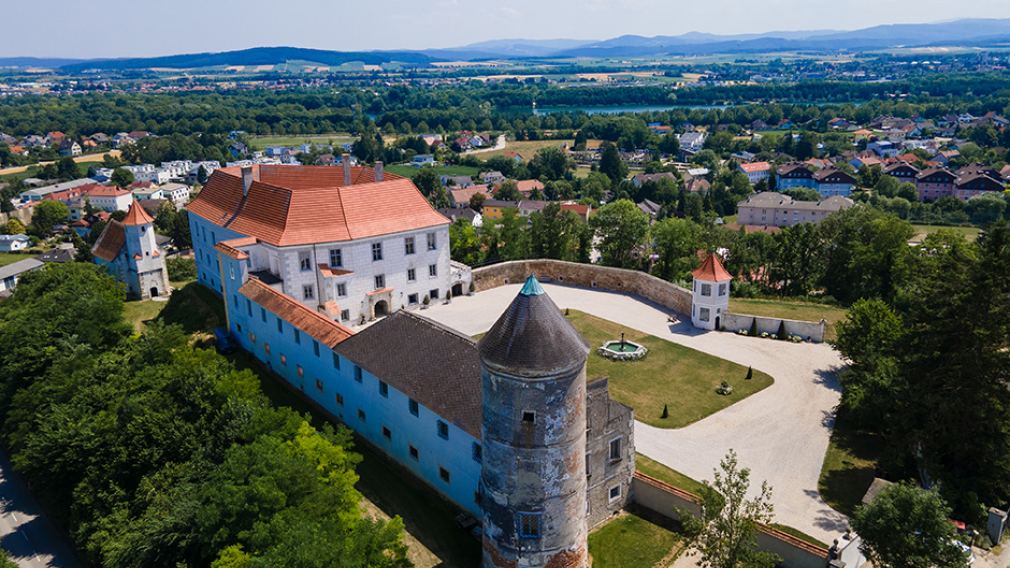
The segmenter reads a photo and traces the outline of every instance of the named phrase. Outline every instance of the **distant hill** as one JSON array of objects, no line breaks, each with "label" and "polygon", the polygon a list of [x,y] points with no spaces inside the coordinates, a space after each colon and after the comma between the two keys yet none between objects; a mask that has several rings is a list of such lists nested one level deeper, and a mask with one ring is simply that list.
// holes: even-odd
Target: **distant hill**
[{"label": "distant hill", "polygon": [[98,69],[114,70],[156,68],[194,68],[233,65],[273,65],[295,60],[335,66],[350,62],[360,62],[372,65],[394,62],[399,62],[426,65],[432,61],[432,57],[416,51],[389,51],[345,52],[289,47],[259,47],[236,51],[175,55],[158,57],[102,60],[77,62],[61,66],[63,70],[71,72]]},{"label": "distant hill", "polygon": [[12,57],[8,58],[0,58],[0,67],[14,67],[23,68],[34,67],[50,69],[78,63],[84,61],[80,59],[50,58],[20,57]]}]

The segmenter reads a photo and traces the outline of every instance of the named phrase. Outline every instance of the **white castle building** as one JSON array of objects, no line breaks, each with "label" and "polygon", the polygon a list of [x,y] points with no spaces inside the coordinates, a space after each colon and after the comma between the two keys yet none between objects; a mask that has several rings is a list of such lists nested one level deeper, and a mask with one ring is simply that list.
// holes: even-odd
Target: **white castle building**
[{"label": "white castle building", "polygon": [[128,297],[133,298],[147,299],[170,293],[169,279],[164,256],[157,244],[153,225],[154,221],[135,200],[122,221],[110,220],[92,249],[92,253],[97,264],[106,268],[112,276],[126,285]]}]

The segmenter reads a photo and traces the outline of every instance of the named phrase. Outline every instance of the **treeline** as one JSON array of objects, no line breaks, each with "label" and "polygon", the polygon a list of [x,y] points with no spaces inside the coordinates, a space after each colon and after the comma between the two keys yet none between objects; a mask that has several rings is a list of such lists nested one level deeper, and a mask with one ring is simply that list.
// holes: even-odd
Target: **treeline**
[{"label": "treeline", "polygon": [[347,430],[315,429],[306,418],[287,408],[274,408],[260,391],[257,379],[250,371],[240,371],[212,350],[196,349],[178,327],[155,325],[137,337],[123,318],[123,289],[98,267],[74,262],[25,275],[12,297],[0,305],[0,437],[15,466],[93,566],[181,566],[248,567],[261,566],[407,566],[400,519],[384,522],[363,518],[354,469],[360,458],[351,451]]},{"label": "treeline", "polygon": [[954,507],[955,517],[983,526],[988,506],[1004,507],[1010,498],[1010,431],[1007,427],[1007,412],[1010,407],[1010,358],[1010,228],[1004,220],[987,228],[975,243],[953,232],[929,235],[921,246],[897,249],[889,256],[898,276],[889,280],[890,296],[856,301],[846,320],[838,325],[837,348],[851,363],[840,375],[843,389],[838,419],[847,421],[850,430],[870,433],[882,440],[882,459],[877,471],[889,479],[910,478],[937,489]]}]

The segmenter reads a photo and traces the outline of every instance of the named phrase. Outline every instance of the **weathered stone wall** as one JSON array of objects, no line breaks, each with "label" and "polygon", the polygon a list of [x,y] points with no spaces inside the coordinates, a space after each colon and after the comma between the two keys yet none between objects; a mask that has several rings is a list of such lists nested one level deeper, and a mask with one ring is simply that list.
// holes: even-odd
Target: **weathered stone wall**
[{"label": "weathered stone wall", "polygon": [[[679,520],[682,511],[694,515],[700,515],[699,497],[636,471],[632,484],[632,500],[638,505],[668,518]],[[771,527],[761,527],[757,540],[758,547],[762,550],[775,553],[782,558],[781,566],[788,568],[823,568],[827,565],[828,549],[814,545]]]},{"label": "weathered stone wall", "polygon": [[0,213],[0,225],[5,225],[10,219],[15,218],[17,219],[26,226],[30,224],[34,209],[34,206],[26,206],[8,213]]},{"label": "weathered stone wall", "polygon": [[758,333],[764,332],[777,335],[781,321],[785,323],[786,332],[791,335],[797,335],[814,342],[819,343],[824,341],[826,321],[813,322],[766,317],[728,313],[722,314],[721,325],[724,330],[735,332],[739,330],[750,330],[753,322],[756,318]]},{"label": "weathered stone wall", "polygon": [[687,317],[691,313],[692,291],[640,271],[545,259],[534,259],[506,262],[475,269],[471,272],[477,292],[512,283],[521,283],[532,272],[542,281],[551,281],[590,288],[599,288],[612,291],[632,293],[654,302]]},{"label": "weathered stone wall", "polygon": [[[591,529],[625,507],[631,494],[631,484],[635,468],[635,456],[633,432],[634,426],[634,416],[631,408],[610,399],[607,379],[602,379],[590,383],[587,388],[587,445],[586,449],[587,463],[589,511],[588,525]],[[620,452],[618,459],[611,459],[610,452],[611,441],[619,440]],[[614,487],[619,488],[619,497],[612,499],[609,494]]]}]

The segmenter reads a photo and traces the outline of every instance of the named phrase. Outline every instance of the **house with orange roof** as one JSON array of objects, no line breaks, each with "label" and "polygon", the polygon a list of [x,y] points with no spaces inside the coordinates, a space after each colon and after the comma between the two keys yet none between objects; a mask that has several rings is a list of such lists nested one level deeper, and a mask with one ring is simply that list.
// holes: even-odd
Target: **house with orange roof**
[{"label": "house with orange roof", "polygon": [[235,291],[224,285],[233,276],[222,274],[222,259],[243,257],[236,267],[239,285],[253,277],[326,317],[348,325],[357,325],[402,309],[416,309],[469,289],[469,271],[451,263],[449,252],[449,220],[434,209],[409,179],[386,173],[380,167],[352,166],[346,158],[341,167],[274,165],[261,164],[216,170],[188,208],[199,281],[232,301]]},{"label": "house with orange roof", "polygon": [[763,180],[768,180],[771,174],[772,167],[769,162],[764,161],[760,162],[741,163],[737,165],[738,170],[746,175],[752,186]]},{"label": "house with orange roof", "polygon": [[724,267],[721,259],[717,253],[710,252],[699,267],[692,272],[693,279],[692,290],[692,324],[697,328],[709,330],[720,330],[722,315],[729,311],[730,282],[733,278]]},{"label": "house with orange roof", "polygon": [[133,202],[122,221],[110,220],[102,232],[92,249],[95,263],[103,267],[118,281],[126,285],[128,297],[136,299],[149,299],[170,293],[169,280],[164,255],[158,246],[153,225],[154,220],[137,202]]}]

